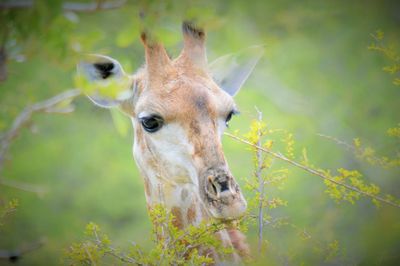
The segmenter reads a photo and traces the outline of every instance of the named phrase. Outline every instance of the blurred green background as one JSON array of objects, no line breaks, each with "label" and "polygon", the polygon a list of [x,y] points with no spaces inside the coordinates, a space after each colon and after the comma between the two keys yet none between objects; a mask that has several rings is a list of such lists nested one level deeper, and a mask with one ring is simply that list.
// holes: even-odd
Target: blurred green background
[{"label": "blurred green background", "polygon": [[[340,167],[360,170],[367,180],[381,186],[383,191],[399,197],[399,168],[384,169],[366,164],[342,147],[316,134],[321,133],[350,142],[357,137],[375,148],[378,154],[395,156],[400,144],[386,136],[386,130],[399,124],[400,87],[393,84],[393,76],[381,69],[389,63],[384,54],[366,49],[374,41],[370,34],[380,30],[385,32],[385,42],[400,52],[400,2],[394,1],[168,1],[127,1],[121,8],[88,12],[62,12],[62,1],[35,1],[34,7],[23,9],[0,9],[0,31],[7,56],[7,80],[0,82],[0,130],[5,131],[24,107],[74,87],[75,65],[82,53],[100,53],[118,59],[128,72],[134,72],[143,62],[143,50],[138,37],[142,23],[152,30],[165,44],[171,55],[177,56],[181,47],[180,22],[185,18],[196,18],[206,25],[208,32],[207,44],[209,60],[257,44],[265,44],[265,55],[236,98],[241,114],[230,122],[230,131],[247,132],[252,119],[256,118],[255,106],[260,110],[269,126],[294,132],[296,156],[300,156],[303,147],[307,147],[309,159],[320,168],[336,169]],[[19,207],[0,230],[0,250],[11,250],[43,238],[47,239],[44,246],[21,257],[19,265],[62,265],[62,255],[71,243],[82,239],[85,226],[90,221],[98,223],[117,245],[127,248],[132,240],[146,247],[150,246],[150,224],[147,213],[142,182],[132,157],[133,134],[131,128],[117,128],[109,111],[95,107],[86,97],[80,97],[74,101],[76,110],[69,115],[36,114],[30,129],[24,129],[11,148],[0,177],[10,180],[32,184],[45,188],[47,193],[42,196],[0,185],[0,201],[4,203],[15,198],[19,200]],[[368,200],[363,199],[353,205],[347,203],[337,204],[324,193],[325,186],[318,177],[290,168],[291,172],[283,190],[272,188],[267,192],[286,199],[289,204],[270,213],[274,217],[288,217],[291,225],[275,228],[266,226],[264,234],[268,244],[260,264],[271,265],[377,265],[395,265],[400,263],[400,209],[384,205],[378,209]],[[224,150],[233,173],[241,183],[253,173],[251,154],[244,145],[224,136]],[[336,240],[340,245],[329,260],[319,251]],[[247,234],[256,255],[256,229],[253,225]],[[145,21],[139,21],[138,14],[141,9],[146,15]]]}]

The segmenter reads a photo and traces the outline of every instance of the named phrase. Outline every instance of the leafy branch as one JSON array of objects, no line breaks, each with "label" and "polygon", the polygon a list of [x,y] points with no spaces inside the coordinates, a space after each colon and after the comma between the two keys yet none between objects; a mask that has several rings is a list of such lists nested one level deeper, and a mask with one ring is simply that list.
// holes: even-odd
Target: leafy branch
[{"label": "leafy branch", "polygon": [[[329,174],[329,171],[325,171],[321,169],[315,169],[304,164],[295,161],[289,158],[278,152],[271,151],[269,149],[253,143],[250,141],[235,135],[225,132],[224,134],[235,140],[243,143],[249,145],[254,148],[270,155],[275,158],[283,161],[290,164],[311,174],[319,177],[325,181],[329,183],[357,193],[356,195],[360,194],[370,198],[376,201],[384,203],[395,207],[400,208],[400,204],[391,199],[387,199],[375,194],[377,191],[371,192],[358,188],[354,185],[350,185],[336,179]],[[346,176],[348,174],[345,172]]]},{"label": "leafy branch", "polygon": [[[400,166],[400,154],[399,151],[396,157],[391,158],[387,156],[377,156],[375,151],[372,147],[368,146],[363,147],[360,138],[354,138],[352,145],[342,140],[340,140],[334,137],[322,134],[316,134],[319,136],[325,138],[345,147],[348,150],[354,153],[356,157],[360,159],[360,160],[364,160],[370,164],[380,166],[386,169]],[[399,138],[398,133],[400,130],[399,126],[394,128],[388,128],[387,135]]]},{"label": "leafy branch", "polygon": [[394,45],[389,45],[385,44],[384,40],[385,36],[384,32],[380,30],[378,30],[373,34],[371,34],[371,38],[372,37],[374,42],[368,46],[368,49],[374,51],[378,52],[384,55],[384,57],[388,59],[390,63],[390,64],[384,67],[383,70],[384,71],[392,75],[393,75],[397,76],[393,79],[393,84],[397,86],[400,86],[400,76],[399,78],[400,70],[400,55],[393,46]]},{"label": "leafy branch", "polygon": [[[262,248],[263,230],[263,223],[264,225],[263,218],[263,212],[264,208],[263,204],[264,200],[264,181],[262,177],[261,173],[265,166],[263,164],[263,159],[261,153],[262,151],[259,149],[257,149],[256,154],[257,161],[256,174],[255,173],[258,183],[259,202],[258,207],[258,250],[260,253]],[[261,146],[261,138],[263,134],[262,129],[263,128],[258,128],[257,131],[257,146]],[[258,115],[258,120],[262,122],[262,113],[258,110],[257,109]]]},{"label": "leafy branch", "polygon": [[182,230],[177,228],[174,224],[174,215],[170,212],[166,210],[164,206],[158,205],[149,210],[150,217],[153,227],[152,232],[154,247],[148,251],[143,251],[140,246],[134,243],[129,253],[125,253],[112,246],[108,236],[101,232],[100,227],[93,223],[89,223],[86,228],[86,235],[90,238],[80,243],[73,244],[66,252],[66,259],[73,264],[88,265],[86,264],[95,265],[101,262],[107,255],[127,264],[144,265],[209,265],[214,263],[211,250],[222,256],[231,252],[231,250],[223,247],[216,237],[215,234],[224,228],[223,223],[210,223],[204,222],[196,226],[192,225]]}]

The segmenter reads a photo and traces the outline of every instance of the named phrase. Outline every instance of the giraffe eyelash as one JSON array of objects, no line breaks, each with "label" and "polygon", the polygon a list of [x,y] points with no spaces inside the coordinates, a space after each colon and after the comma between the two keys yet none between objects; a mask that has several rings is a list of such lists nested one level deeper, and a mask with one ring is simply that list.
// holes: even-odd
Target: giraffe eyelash
[{"label": "giraffe eyelash", "polygon": [[225,120],[225,123],[226,127],[229,127],[229,122],[234,115],[238,115],[239,113],[239,111],[235,109],[231,111],[230,111]]}]

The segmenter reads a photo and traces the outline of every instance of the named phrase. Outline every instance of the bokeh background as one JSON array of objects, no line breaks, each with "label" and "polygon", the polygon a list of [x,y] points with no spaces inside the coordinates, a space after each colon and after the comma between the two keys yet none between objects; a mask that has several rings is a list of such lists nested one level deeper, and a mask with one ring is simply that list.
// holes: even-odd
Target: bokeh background
[{"label": "bokeh background", "polygon": [[[121,8],[88,12],[62,11],[63,1],[34,1],[33,7],[17,9],[0,8],[0,36],[8,59],[1,66],[7,70],[7,78],[0,82],[0,130],[4,132],[24,107],[74,87],[75,64],[83,53],[99,53],[117,58],[128,72],[133,72],[144,62],[143,51],[138,35],[143,25],[151,29],[164,43],[171,55],[178,55],[181,45],[180,22],[185,18],[196,18],[207,26],[208,34],[207,44],[209,60],[254,45],[264,45],[265,53],[255,70],[236,98],[241,114],[230,122],[230,131],[247,132],[252,119],[257,118],[256,105],[270,128],[284,129],[294,134],[296,157],[306,147],[310,161],[322,168],[335,169],[342,167],[361,170],[367,181],[375,183],[385,192],[400,197],[399,167],[385,169],[367,164],[339,145],[316,134],[326,134],[351,143],[356,137],[375,148],[379,155],[395,156],[399,151],[399,143],[386,136],[386,130],[399,124],[400,87],[393,84],[394,75],[381,70],[391,61],[382,53],[367,49],[374,40],[371,35],[379,30],[385,33],[384,43],[400,52],[400,2],[394,1],[168,1],[126,1]],[[0,200],[3,204],[14,198],[19,200],[19,207],[0,229],[0,250],[11,250],[41,239],[46,239],[44,246],[23,256],[18,265],[57,265],[63,263],[62,256],[70,244],[83,239],[84,226],[91,221],[99,224],[117,246],[128,247],[131,241],[150,248],[150,224],[147,213],[142,182],[132,157],[133,132],[126,117],[96,107],[83,95],[74,101],[75,111],[67,115],[43,114],[34,115],[33,122],[12,144],[0,178],[37,186],[47,191],[41,196],[0,184]],[[363,199],[354,204],[345,203],[337,204],[324,192],[326,187],[318,177],[290,168],[291,172],[283,189],[271,188],[270,192],[287,201],[287,205],[271,212],[274,217],[287,217],[291,224],[277,228],[265,226],[264,237],[267,242],[263,257],[258,263],[266,265],[373,265],[395,265],[400,262],[400,209],[386,205],[376,208],[369,200]],[[253,174],[252,155],[244,145],[224,136],[224,149],[232,171],[240,182]],[[252,247],[256,251],[256,227],[252,225],[247,233]],[[339,243],[330,259],[322,250],[333,243]],[[141,22],[138,15],[141,10],[147,15]],[[16,2],[0,0],[0,4]],[[88,1],[70,0],[75,3]]]}]

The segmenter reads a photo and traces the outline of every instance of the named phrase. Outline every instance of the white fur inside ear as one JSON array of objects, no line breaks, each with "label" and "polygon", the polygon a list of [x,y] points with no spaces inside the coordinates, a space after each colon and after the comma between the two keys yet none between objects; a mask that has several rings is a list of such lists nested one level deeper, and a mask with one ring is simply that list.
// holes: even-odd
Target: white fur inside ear
[{"label": "white fur inside ear", "polygon": [[105,108],[111,108],[119,106],[124,101],[132,97],[133,97],[132,80],[128,75],[126,75],[122,67],[118,61],[110,57],[96,54],[89,54],[77,66],[78,74],[84,78],[85,84],[89,87],[87,95],[92,102],[98,106]]},{"label": "white fur inside ear", "polygon": [[122,77],[126,75],[122,67],[118,61],[110,57],[102,55],[95,54],[91,54],[86,56],[86,58],[79,63],[77,67],[78,73],[86,77],[88,80],[93,82],[101,80],[106,80],[111,78],[115,78],[117,79]]}]

